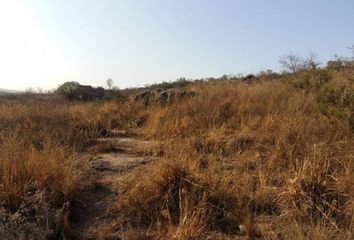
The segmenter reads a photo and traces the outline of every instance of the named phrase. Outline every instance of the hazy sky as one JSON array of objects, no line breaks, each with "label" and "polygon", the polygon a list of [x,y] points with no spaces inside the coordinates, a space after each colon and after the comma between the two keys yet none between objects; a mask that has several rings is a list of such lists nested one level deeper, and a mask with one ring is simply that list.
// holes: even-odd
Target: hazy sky
[{"label": "hazy sky", "polygon": [[291,52],[304,55],[310,50],[315,51],[323,62],[337,54],[343,56],[351,56],[350,51],[346,47],[354,44],[354,0],[348,0],[212,0],[47,0],[0,0],[0,88],[15,89],[25,89],[29,87],[54,88],[64,81],[75,81],[96,86],[105,85],[106,78],[112,78],[118,87],[139,86],[164,80],[173,80],[179,77],[195,78],[261,71],[269,68],[277,70],[279,56]]}]

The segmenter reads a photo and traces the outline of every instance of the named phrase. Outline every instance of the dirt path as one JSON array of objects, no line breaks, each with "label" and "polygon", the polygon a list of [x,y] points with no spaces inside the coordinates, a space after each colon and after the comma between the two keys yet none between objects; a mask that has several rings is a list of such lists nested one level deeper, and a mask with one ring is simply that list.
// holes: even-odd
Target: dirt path
[{"label": "dirt path", "polygon": [[64,236],[68,239],[119,239],[119,236],[107,236],[107,233],[112,226],[117,213],[113,212],[116,197],[117,183],[119,178],[139,168],[143,167],[150,162],[150,158],[142,154],[154,143],[131,138],[105,138],[99,139],[98,144],[94,146],[89,152],[89,159],[85,158],[88,163],[86,174],[88,179],[87,184],[83,184],[73,203],[73,210],[71,216],[71,231],[70,236]]}]

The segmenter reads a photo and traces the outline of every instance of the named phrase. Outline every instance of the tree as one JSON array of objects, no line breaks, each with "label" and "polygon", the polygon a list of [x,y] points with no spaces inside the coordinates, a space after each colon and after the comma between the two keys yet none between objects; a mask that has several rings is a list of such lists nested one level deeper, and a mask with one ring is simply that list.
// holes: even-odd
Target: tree
[{"label": "tree", "polygon": [[110,78],[106,80],[106,84],[109,90],[111,90],[114,84],[114,81]]},{"label": "tree", "polygon": [[351,50],[352,50],[352,57],[354,60],[354,44],[350,47],[346,47]]},{"label": "tree", "polygon": [[309,52],[309,56],[306,58],[291,53],[287,55],[280,57],[279,64],[280,62],[281,66],[285,71],[294,73],[302,71],[308,69],[315,69],[321,64],[315,59],[317,59],[317,55],[313,52]]},{"label": "tree", "polygon": [[55,91],[56,94],[63,95],[67,97],[68,99],[73,100],[77,98],[78,97],[77,94],[79,87],[80,89],[80,84],[77,82],[71,81],[73,82],[66,82],[59,86]]},{"label": "tree", "polygon": [[290,54],[282,56],[279,61],[280,64],[283,69],[285,69],[285,71],[289,71],[294,73],[298,72],[304,68],[303,63],[304,65],[304,61],[303,58],[299,56],[292,53],[290,53]]},{"label": "tree", "polygon": [[317,60],[317,54],[311,51],[310,50],[309,55],[305,60],[304,65],[305,69],[317,69],[320,64]]}]

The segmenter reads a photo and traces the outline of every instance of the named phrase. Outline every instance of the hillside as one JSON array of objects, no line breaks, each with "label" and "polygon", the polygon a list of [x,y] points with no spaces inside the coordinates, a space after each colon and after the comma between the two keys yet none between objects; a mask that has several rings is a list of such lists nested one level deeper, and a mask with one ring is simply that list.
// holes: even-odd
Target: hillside
[{"label": "hillside", "polygon": [[5,89],[0,88],[0,96],[9,95],[13,94],[17,94],[21,92],[17,91]]},{"label": "hillside", "polygon": [[33,95],[13,97],[8,102],[3,101],[0,110],[0,235],[5,239],[174,239],[182,240],[225,239],[354,239],[354,67],[335,67],[331,68],[308,67],[292,73],[261,73],[244,77],[224,77],[217,79],[202,79],[185,83],[178,82],[152,86],[141,91],[132,91],[126,100],[72,101],[56,95]]}]

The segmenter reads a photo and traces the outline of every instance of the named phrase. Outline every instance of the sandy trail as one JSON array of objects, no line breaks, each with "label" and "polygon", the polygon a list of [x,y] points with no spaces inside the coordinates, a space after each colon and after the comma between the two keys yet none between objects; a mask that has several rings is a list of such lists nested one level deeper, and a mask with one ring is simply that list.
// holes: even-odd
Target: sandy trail
[{"label": "sandy trail", "polygon": [[113,225],[116,214],[113,209],[115,203],[117,186],[116,185],[120,177],[132,172],[139,168],[143,167],[150,162],[150,157],[144,156],[143,152],[154,143],[132,138],[104,138],[98,140],[98,145],[93,147],[110,146],[106,149],[97,151],[92,155],[88,161],[87,174],[89,179],[87,184],[83,184],[78,194],[72,204],[73,208],[71,220],[71,233],[64,237],[68,239],[121,239],[117,236],[106,236]]}]

